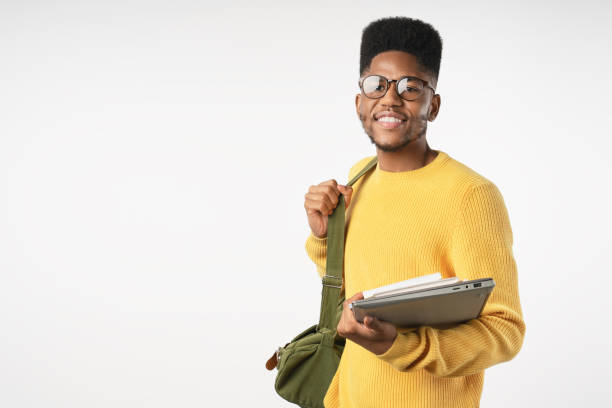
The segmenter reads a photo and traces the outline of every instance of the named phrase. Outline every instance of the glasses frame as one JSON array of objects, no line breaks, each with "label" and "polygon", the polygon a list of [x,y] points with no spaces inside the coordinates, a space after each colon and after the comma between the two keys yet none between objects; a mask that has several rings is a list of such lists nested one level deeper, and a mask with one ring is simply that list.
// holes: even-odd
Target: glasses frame
[{"label": "glasses frame", "polygon": [[[400,81],[407,79],[417,80],[423,83],[423,88],[427,87],[431,89],[435,95],[435,90],[429,83],[429,82],[418,77],[412,76],[404,76],[396,80],[390,80],[385,77],[381,75],[375,74],[371,74],[366,76],[359,79],[358,83],[360,89],[364,96],[370,99],[380,99],[386,95],[390,87],[390,82],[395,82],[395,88],[396,92],[401,99],[408,101],[412,101],[418,99],[423,93],[419,94],[416,98],[412,99],[407,99],[401,96],[399,92],[398,86]],[[363,82],[368,78],[374,76],[378,76],[386,81],[386,87],[383,93],[380,97],[371,97],[367,95],[363,89]]]}]

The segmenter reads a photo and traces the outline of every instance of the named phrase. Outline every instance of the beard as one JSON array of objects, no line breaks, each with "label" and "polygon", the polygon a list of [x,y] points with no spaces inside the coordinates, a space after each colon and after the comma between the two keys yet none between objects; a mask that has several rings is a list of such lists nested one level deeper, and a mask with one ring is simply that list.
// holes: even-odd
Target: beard
[{"label": "beard", "polygon": [[414,120],[410,120],[406,133],[402,134],[398,142],[391,144],[383,144],[376,141],[374,135],[373,126],[366,126],[366,116],[360,114],[360,120],[363,128],[373,144],[380,150],[386,152],[395,152],[400,150],[411,143],[416,141],[423,137],[426,133],[427,127],[427,118],[419,118],[418,123]]}]

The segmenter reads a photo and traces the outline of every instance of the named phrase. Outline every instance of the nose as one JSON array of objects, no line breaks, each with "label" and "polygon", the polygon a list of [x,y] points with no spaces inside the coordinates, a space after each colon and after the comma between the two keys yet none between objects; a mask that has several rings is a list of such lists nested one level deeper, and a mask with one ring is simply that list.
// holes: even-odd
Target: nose
[{"label": "nose", "polygon": [[397,80],[390,80],[388,83],[388,88],[385,94],[381,99],[380,103],[386,106],[402,106],[402,99],[397,92]]}]

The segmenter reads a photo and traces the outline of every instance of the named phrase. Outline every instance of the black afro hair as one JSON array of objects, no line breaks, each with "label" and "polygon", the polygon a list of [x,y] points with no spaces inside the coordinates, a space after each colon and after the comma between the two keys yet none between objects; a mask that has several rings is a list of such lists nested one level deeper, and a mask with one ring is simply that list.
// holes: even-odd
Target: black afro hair
[{"label": "black afro hair", "polygon": [[439,72],[442,49],[442,40],[437,30],[429,24],[417,19],[397,16],[399,17],[388,17],[373,21],[363,29],[360,53],[360,77],[369,68],[372,60],[379,53],[390,50],[397,50],[406,52],[415,56],[423,68],[437,79]]}]

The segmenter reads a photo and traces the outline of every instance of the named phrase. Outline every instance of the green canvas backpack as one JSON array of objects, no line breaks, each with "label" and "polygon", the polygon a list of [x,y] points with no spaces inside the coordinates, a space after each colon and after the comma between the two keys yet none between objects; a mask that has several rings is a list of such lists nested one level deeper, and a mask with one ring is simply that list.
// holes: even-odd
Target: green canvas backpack
[{"label": "green canvas backpack", "polygon": [[[322,280],[322,296],[319,323],[308,328],[276,351],[266,364],[268,371],[278,367],[274,390],[283,398],[304,408],[324,408],[323,400],[339,364],[346,340],[337,334],[336,329],[342,313],[344,298],[341,294],[344,247],[345,213],[344,197],[341,193],[338,198],[338,203],[328,221],[326,268],[326,273]],[[347,183],[349,187],[378,162],[375,156],[362,170]]]}]

